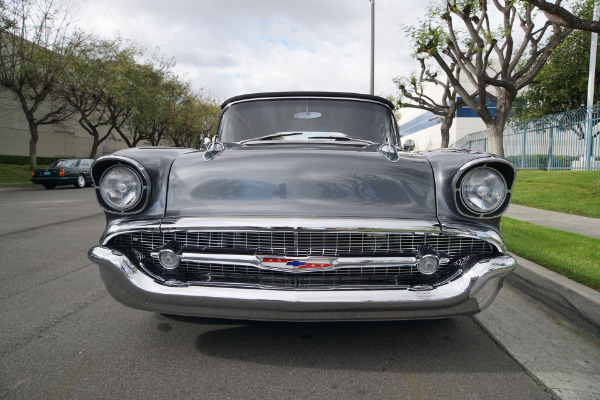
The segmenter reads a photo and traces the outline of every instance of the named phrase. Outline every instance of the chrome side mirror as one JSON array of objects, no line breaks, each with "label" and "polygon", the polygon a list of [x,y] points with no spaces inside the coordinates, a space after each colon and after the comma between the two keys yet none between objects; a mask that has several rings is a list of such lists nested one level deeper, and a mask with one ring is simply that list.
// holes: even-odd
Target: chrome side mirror
[{"label": "chrome side mirror", "polygon": [[415,148],[415,142],[411,139],[406,139],[403,143],[402,147],[404,151],[409,152],[414,150]]},{"label": "chrome side mirror", "polygon": [[208,148],[208,146],[209,146],[211,142],[210,138],[206,137],[205,136],[202,142],[204,148]]}]

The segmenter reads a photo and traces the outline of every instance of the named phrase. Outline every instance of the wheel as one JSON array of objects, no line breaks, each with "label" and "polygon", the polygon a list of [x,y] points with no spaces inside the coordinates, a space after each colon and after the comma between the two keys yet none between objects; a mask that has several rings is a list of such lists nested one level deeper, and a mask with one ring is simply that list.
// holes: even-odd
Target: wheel
[{"label": "wheel", "polygon": [[74,185],[75,188],[84,188],[86,185],[85,176],[83,175],[78,175],[76,182]]},{"label": "wheel", "polygon": [[44,185],[43,185],[46,189],[50,190],[55,188],[56,186],[57,185],[46,184]]}]

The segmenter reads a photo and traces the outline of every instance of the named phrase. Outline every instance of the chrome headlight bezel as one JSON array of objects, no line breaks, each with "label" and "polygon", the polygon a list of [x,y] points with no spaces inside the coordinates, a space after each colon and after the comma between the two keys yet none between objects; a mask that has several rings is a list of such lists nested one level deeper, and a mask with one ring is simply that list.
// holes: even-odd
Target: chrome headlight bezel
[{"label": "chrome headlight bezel", "polygon": [[[134,160],[125,157],[113,156],[107,156],[97,160],[92,167],[92,174],[95,184],[96,193],[99,204],[104,211],[114,214],[122,215],[139,213],[146,209],[150,199],[150,179],[146,171],[143,166]],[[102,187],[108,175],[117,168],[125,169],[135,176],[138,186],[135,200],[131,202],[125,207],[120,207],[116,204],[112,202],[106,197]]]},{"label": "chrome headlight bezel", "polygon": [[[496,218],[502,215],[508,207],[512,193],[512,186],[515,176],[514,166],[509,161],[498,158],[493,158],[484,160],[480,159],[466,164],[457,172],[452,182],[453,188],[454,201],[459,214],[467,217],[481,219],[487,219]],[[485,209],[476,207],[466,198],[463,190],[465,182],[477,172],[482,171],[491,171],[498,177],[498,181],[504,188],[501,198],[492,207]]]},{"label": "chrome headlight bezel", "polygon": [[[476,167],[465,173],[461,180],[460,187],[460,199],[465,207],[474,213],[481,215],[486,215],[492,213],[500,208],[506,198],[508,189],[505,178],[495,169],[487,167]],[[466,186],[469,182],[469,179],[479,172],[483,171],[490,173],[492,174],[490,176],[497,180],[496,184],[500,184],[502,191],[499,199],[491,206],[487,208],[477,206],[468,195]]]},{"label": "chrome headlight bezel", "polygon": [[[119,212],[125,212],[136,207],[142,198],[143,188],[141,177],[134,169],[126,165],[118,164],[112,166],[105,170],[100,179],[99,186],[99,192],[102,199],[107,206]],[[111,194],[116,194],[120,197],[121,203],[117,203]],[[113,175],[117,173],[121,174],[123,182],[115,182],[119,179]],[[124,187],[118,189],[119,185]]]}]

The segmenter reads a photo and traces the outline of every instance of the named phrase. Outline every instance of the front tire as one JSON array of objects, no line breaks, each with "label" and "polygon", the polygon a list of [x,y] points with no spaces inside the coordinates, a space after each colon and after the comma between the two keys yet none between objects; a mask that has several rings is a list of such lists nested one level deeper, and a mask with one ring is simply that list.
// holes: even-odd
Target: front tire
[{"label": "front tire", "polygon": [[74,185],[74,187],[80,189],[80,188],[84,188],[86,185],[85,176],[83,175],[79,175],[77,178],[76,182]]}]

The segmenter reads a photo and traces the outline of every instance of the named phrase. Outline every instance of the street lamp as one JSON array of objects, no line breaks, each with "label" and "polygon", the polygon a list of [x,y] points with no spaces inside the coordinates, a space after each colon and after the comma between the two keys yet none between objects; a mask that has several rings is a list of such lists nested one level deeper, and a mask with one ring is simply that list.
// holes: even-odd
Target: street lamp
[{"label": "street lamp", "polygon": [[[594,89],[595,79],[596,57],[597,43],[598,33],[592,33],[591,42],[589,67],[587,101],[587,109],[588,125],[586,143],[585,170],[591,170],[593,153],[592,149],[593,145],[593,111]],[[595,2],[593,17],[593,21],[598,21],[600,10],[600,2],[596,1]]]},{"label": "street lamp", "polygon": [[374,96],[374,38],[375,32],[374,28],[375,22],[375,0],[370,0],[371,6],[371,49],[370,72],[370,94]]}]

